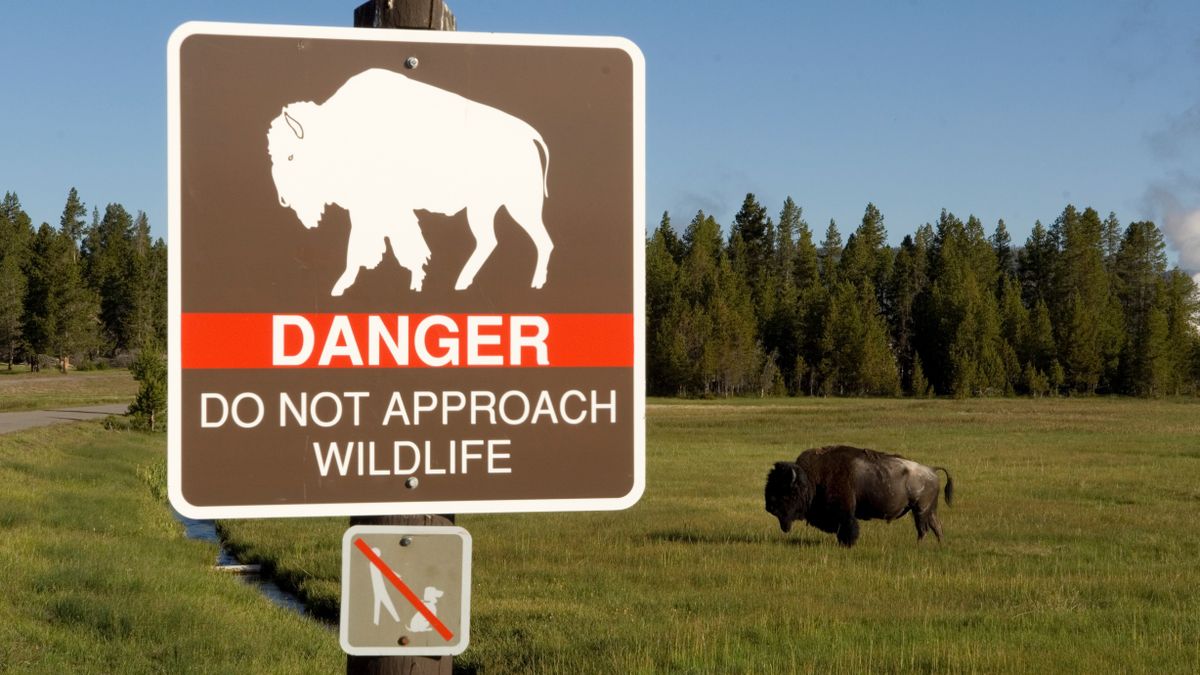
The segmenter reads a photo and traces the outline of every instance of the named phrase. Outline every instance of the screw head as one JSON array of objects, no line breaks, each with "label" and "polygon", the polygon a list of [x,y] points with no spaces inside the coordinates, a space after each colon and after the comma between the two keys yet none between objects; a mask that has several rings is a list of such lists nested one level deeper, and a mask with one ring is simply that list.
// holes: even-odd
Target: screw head
[{"label": "screw head", "polygon": [[409,640],[408,636],[403,635],[399,637],[398,642],[399,645],[404,646],[408,644]]},{"label": "screw head", "polygon": [[410,56],[405,60],[404,64],[407,69],[416,69],[419,64],[419,60],[414,56]]},{"label": "screw head", "polygon": [[410,546],[412,543],[412,538],[409,536],[405,536],[400,539],[400,545],[404,547]]},{"label": "screw head", "polygon": [[416,477],[409,477],[404,484],[406,488],[411,489],[418,487],[419,483],[419,479]]}]

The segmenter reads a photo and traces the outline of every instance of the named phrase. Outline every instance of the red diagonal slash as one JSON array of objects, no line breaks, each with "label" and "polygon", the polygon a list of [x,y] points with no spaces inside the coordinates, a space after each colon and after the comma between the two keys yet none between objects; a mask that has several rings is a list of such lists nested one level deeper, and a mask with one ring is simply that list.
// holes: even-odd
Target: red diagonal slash
[{"label": "red diagonal slash", "polygon": [[387,565],[361,538],[356,538],[354,544],[383,574],[425,618],[430,624],[447,642],[455,636],[418,597]]}]

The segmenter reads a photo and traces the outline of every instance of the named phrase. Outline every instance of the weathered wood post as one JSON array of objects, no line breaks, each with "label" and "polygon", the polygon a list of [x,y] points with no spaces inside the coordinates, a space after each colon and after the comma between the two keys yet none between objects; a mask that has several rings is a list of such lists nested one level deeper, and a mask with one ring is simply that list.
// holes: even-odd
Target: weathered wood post
[{"label": "weathered wood post", "polygon": [[[354,26],[365,28],[394,28],[440,30],[456,30],[456,24],[454,16],[443,0],[369,0],[354,9]],[[347,655],[346,671],[348,675],[453,675],[453,656],[429,657],[407,656],[368,657]],[[399,516],[351,517],[350,525],[379,525],[432,526],[454,524],[454,515],[412,515]]]},{"label": "weathered wood post", "polygon": [[354,26],[372,28],[395,28],[441,30],[455,31],[456,27],[455,17],[443,0],[369,0],[354,10]]}]

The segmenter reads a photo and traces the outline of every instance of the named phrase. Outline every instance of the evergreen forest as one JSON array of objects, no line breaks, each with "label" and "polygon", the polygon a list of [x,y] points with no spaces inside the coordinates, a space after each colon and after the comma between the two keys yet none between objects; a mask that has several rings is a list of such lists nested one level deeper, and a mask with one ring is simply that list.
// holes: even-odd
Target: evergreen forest
[{"label": "evergreen forest", "polygon": [[151,240],[149,223],[144,211],[131,214],[120,204],[108,204],[102,212],[94,206],[89,215],[75,188],[69,190],[58,227],[43,222],[36,229],[14,193],[6,192],[0,206],[0,357],[11,371],[14,363],[26,363],[32,371],[51,366],[65,372],[69,369],[133,364],[133,355],[143,350],[161,351],[166,345],[167,303],[167,249],[162,239]]},{"label": "evergreen forest", "polygon": [[[833,220],[818,239],[790,197],[775,218],[748,193],[726,234],[712,216],[699,211],[679,234],[666,213],[646,243],[646,310],[647,388],[650,394],[671,396],[796,395],[851,396],[968,396],[1107,394],[1154,396],[1200,394],[1200,294],[1191,276],[1168,265],[1162,231],[1149,220],[1121,224],[1115,214],[1067,205],[1048,226],[1037,221],[1024,245],[1014,245],[1002,219],[988,232],[976,216],[963,220],[947,211],[890,247],[882,213],[869,203],[858,226],[844,238]],[[151,237],[147,216],[115,203],[90,211],[71,187],[57,228],[45,222],[35,228],[15,193],[7,192],[0,204],[0,361],[61,369],[129,364],[141,349],[162,350],[166,341],[167,244]]]},{"label": "evergreen forest", "polygon": [[752,194],[747,195],[726,236],[714,218],[699,211],[678,235],[666,213],[646,243],[647,385],[650,394],[672,396],[787,395],[862,396],[971,396],[1119,394],[1145,396],[1200,394],[1200,333],[1196,330],[1200,300],[1194,280],[1178,268],[1168,269],[1163,234],[1153,222],[1120,223],[1116,215],[1068,206],[1047,226],[1037,221],[1024,245],[1014,246],[1003,219],[988,233],[978,217],[963,219],[943,209],[936,223],[920,225],[896,247],[889,246],[882,212],[868,203],[860,223],[845,238],[832,220],[818,240],[790,196],[774,220]]}]

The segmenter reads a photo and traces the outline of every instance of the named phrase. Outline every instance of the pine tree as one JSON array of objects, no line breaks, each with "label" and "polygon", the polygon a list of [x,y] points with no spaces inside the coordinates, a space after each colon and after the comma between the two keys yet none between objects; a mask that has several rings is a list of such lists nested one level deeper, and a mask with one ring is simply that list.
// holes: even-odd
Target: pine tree
[{"label": "pine tree", "polygon": [[1123,392],[1141,395],[1154,395],[1162,392],[1166,384],[1165,380],[1168,357],[1166,338],[1167,323],[1162,301],[1163,279],[1167,265],[1164,240],[1158,228],[1152,222],[1141,221],[1130,223],[1111,264],[1115,271],[1117,293],[1124,317],[1125,338],[1120,360],[1120,387]]},{"label": "pine tree", "polygon": [[870,281],[865,281],[860,287],[843,280],[834,291],[829,305],[825,331],[822,343],[824,355],[822,362],[822,389],[826,394],[845,395],[895,395],[899,393],[899,377],[894,356],[888,340],[888,328],[876,302],[874,289]]},{"label": "pine tree", "polygon": [[22,208],[18,194],[11,192],[6,192],[0,203],[0,220],[6,222],[13,233],[27,233],[32,234],[33,230],[31,219]]},{"label": "pine tree", "polygon": [[665,248],[672,258],[673,262],[677,265],[681,263],[685,254],[686,250],[685,244],[675,231],[672,225],[669,213],[664,211],[658,228],[656,232],[661,234]]},{"label": "pine tree", "polygon": [[[796,383],[794,368],[800,355],[801,337],[799,290],[795,281],[796,262],[798,250],[795,237],[802,232],[807,232],[807,225],[803,222],[801,210],[789,196],[785,201],[779,215],[779,223],[776,227],[773,253],[766,278],[769,286],[763,291],[773,297],[773,302],[760,302],[761,311],[770,311],[769,315],[759,317],[760,335],[763,351],[774,356],[776,368],[782,383]],[[811,248],[811,234],[807,243]]]},{"label": "pine tree", "polygon": [[1027,342],[1024,353],[1027,360],[1033,363],[1036,369],[1043,373],[1049,374],[1056,362],[1058,350],[1048,307],[1044,300],[1038,298],[1030,315],[1030,325]]},{"label": "pine tree", "polygon": [[133,417],[136,425],[152,432],[162,428],[167,405],[167,366],[165,357],[160,349],[152,345],[145,345],[140,350],[130,369],[134,377],[139,383],[139,389],[132,404],[128,407],[128,414]]},{"label": "pine tree", "polygon": [[1103,225],[1096,210],[1088,208],[1081,213],[1069,204],[1054,224],[1061,246],[1054,277],[1054,290],[1049,301],[1053,317],[1059,317],[1056,332],[1061,350],[1060,359],[1065,371],[1068,385],[1076,391],[1084,393],[1095,393],[1106,375],[1112,376],[1118,362],[1123,331],[1119,306],[1111,291],[1111,283],[1105,268],[1102,244]]},{"label": "pine tree", "polygon": [[1010,277],[1015,277],[1017,273],[1016,257],[1011,246],[1011,238],[1007,230],[1004,220],[1000,219],[990,240],[996,260],[996,265],[1000,278],[998,285],[998,292],[1003,289],[1004,279]]},{"label": "pine tree", "polygon": [[970,215],[965,225],[966,247],[976,279],[992,294],[993,298],[997,297],[998,281],[999,273],[996,254],[991,242],[987,236],[980,219],[974,215]]},{"label": "pine tree", "polygon": [[139,211],[133,221],[132,248],[127,266],[128,282],[131,286],[130,295],[134,304],[129,309],[126,321],[126,331],[129,337],[130,346],[140,348],[153,344],[159,340],[155,330],[155,292],[150,277],[152,243],[148,218],[144,212]]},{"label": "pine tree", "polygon": [[1000,347],[1000,327],[994,292],[994,262],[990,246],[977,219],[968,225],[943,209],[939,220],[931,257],[931,284],[928,292],[919,299],[922,331],[929,337],[922,342],[927,372],[938,389],[959,397],[977,394],[1002,393],[1008,388]]},{"label": "pine tree", "polygon": [[686,228],[683,236],[686,252],[683,262],[679,268],[679,283],[681,310],[676,320],[680,335],[684,338],[683,350],[687,367],[686,374],[681,383],[683,392],[710,394],[718,377],[719,347],[716,338],[716,329],[710,306],[718,288],[718,266],[724,256],[719,227],[713,218],[700,210]]},{"label": "pine tree", "polygon": [[1021,283],[1023,303],[1028,307],[1033,307],[1040,298],[1049,300],[1054,282],[1054,270],[1057,263],[1058,253],[1057,244],[1053,237],[1040,221],[1036,221],[1031,233],[1024,247],[1019,251],[1017,259],[1018,277]]},{"label": "pine tree", "polygon": [[1077,292],[1071,295],[1067,307],[1066,320],[1060,329],[1062,336],[1062,350],[1063,362],[1067,363],[1066,371],[1067,383],[1073,390],[1084,393],[1093,393],[1098,387],[1104,364],[1099,346],[1100,340],[1097,312],[1086,304],[1081,293]]},{"label": "pine tree", "polygon": [[797,352],[796,363],[797,369],[792,375],[797,392],[813,395],[817,392],[822,335],[826,298],[826,291],[821,282],[821,264],[817,248],[814,244],[811,230],[802,218],[799,223],[793,278],[794,284],[797,289],[794,332]]},{"label": "pine tree", "polygon": [[1052,361],[1050,369],[1047,374],[1049,389],[1049,394],[1056,396],[1061,395],[1063,388],[1067,385],[1065,371],[1059,361],[1056,359]]},{"label": "pine tree", "polygon": [[818,250],[818,256],[820,264],[821,277],[827,289],[831,289],[835,286],[838,280],[837,272],[842,254],[842,238],[835,221],[831,219],[825,234],[824,239]]},{"label": "pine tree", "polygon": [[12,370],[17,353],[24,340],[24,309],[30,248],[33,234],[29,217],[21,208],[19,200],[14,193],[6,193],[0,205],[0,346],[7,361],[7,369]]},{"label": "pine tree", "polygon": [[792,278],[795,286],[802,292],[811,287],[819,284],[821,271],[819,253],[813,242],[812,233],[808,225],[804,220],[800,218],[797,229],[797,239]]},{"label": "pine tree", "polygon": [[841,261],[841,278],[859,286],[868,280],[878,288],[886,283],[892,260],[886,241],[887,235],[882,214],[872,202],[867,204],[861,223],[848,240]]},{"label": "pine tree", "polygon": [[163,345],[167,344],[168,302],[168,252],[166,244],[162,239],[158,237],[151,246],[148,258],[146,283],[149,289],[149,298],[151,305],[151,313],[154,340],[156,344]]},{"label": "pine tree", "polygon": [[919,398],[925,398],[930,396],[932,392],[931,386],[924,373],[919,355],[914,355],[911,378],[910,392],[912,396]]},{"label": "pine tree", "polygon": [[1050,391],[1050,384],[1046,374],[1039,370],[1031,362],[1026,364],[1023,376],[1023,387],[1030,396],[1039,397],[1048,395]]},{"label": "pine tree", "polygon": [[139,339],[137,332],[140,327],[137,317],[139,311],[139,288],[142,282],[140,265],[136,256],[134,219],[121,204],[108,204],[102,219],[89,231],[84,244],[85,276],[89,286],[99,294],[101,306],[100,318],[105,339],[111,350],[127,350],[136,347]]},{"label": "pine tree", "polygon": [[716,386],[719,392],[727,396],[746,392],[754,383],[754,376],[758,371],[763,360],[760,344],[756,335],[757,324],[754,305],[750,290],[742,277],[734,271],[730,259],[724,256],[719,260],[716,294],[708,305],[709,315],[713,317],[718,348],[718,365]]},{"label": "pine tree", "polygon": [[758,202],[753,193],[747,193],[740,209],[735,216],[730,232],[728,253],[734,270],[742,276],[751,292],[758,316],[763,317],[770,313],[770,309],[763,306],[773,303],[768,275],[774,246],[775,228],[764,207]]},{"label": "pine tree", "polygon": [[730,232],[730,239],[737,235],[745,244],[744,263],[749,277],[755,277],[765,268],[773,246],[773,226],[765,208],[757,200],[753,193],[747,193],[740,209],[736,214]]},{"label": "pine tree", "polygon": [[840,266],[840,278],[860,287],[866,282],[870,282],[877,292],[876,302],[886,312],[890,313],[892,301],[890,294],[890,284],[893,266],[893,254],[891,248],[887,246],[887,233],[885,228],[883,215],[873,203],[868,203],[860,224],[847,240]]},{"label": "pine tree", "polygon": [[[775,229],[776,236],[774,250],[776,274],[780,277],[780,284],[795,286],[794,277],[796,271],[798,250],[797,241],[803,231],[807,231],[807,225],[803,220],[803,211],[788,195],[779,214],[779,222]],[[808,240],[811,246],[811,233]]]},{"label": "pine tree", "polygon": [[1022,364],[1030,362],[1033,357],[1031,348],[1030,327],[1030,314],[1021,301],[1020,287],[1014,276],[1002,276],[1000,303],[1000,322],[1002,342],[1001,349],[1001,356],[1006,371],[1008,384],[1015,388],[1024,387],[1028,380]]},{"label": "pine tree", "polygon": [[25,333],[34,354],[50,354],[58,360],[60,371],[67,372],[72,355],[89,347],[94,340],[96,305],[95,297],[83,285],[77,264],[73,259],[73,248],[67,235],[53,230],[44,222],[35,236],[32,248],[26,303]]},{"label": "pine tree", "polygon": [[12,370],[17,349],[23,338],[23,317],[26,289],[26,279],[21,258],[16,252],[0,252],[0,346],[7,361],[7,370]]},{"label": "pine tree", "polygon": [[656,394],[668,394],[677,393],[685,368],[682,338],[675,323],[679,317],[681,299],[678,279],[679,271],[671,251],[671,231],[669,218],[666,213],[647,244],[646,261],[646,347],[648,359],[647,385],[650,392]]},{"label": "pine tree", "polygon": [[699,212],[683,234],[687,252],[679,273],[682,309],[677,324],[684,343],[688,373],[684,385],[685,390],[706,395],[714,393],[729,395],[749,390],[761,365],[761,350],[756,338],[756,319],[750,293],[743,278],[736,273],[721,241],[720,228],[711,217]]},{"label": "pine tree", "polygon": [[1197,328],[1200,323],[1200,298],[1195,280],[1175,267],[1167,273],[1163,286],[1163,293],[1160,307],[1165,319],[1167,366],[1168,375],[1166,393],[1176,395],[1189,393],[1194,394],[1200,391],[1200,384],[1194,364],[1194,356],[1200,344]]},{"label": "pine tree", "polygon": [[86,224],[85,217],[87,212],[84,204],[79,199],[76,188],[72,187],[69,191],[62,215],[60,219],[60,231],[66,238],[71,245],[72,257],[72,262],[78,262],[80,249],[84,235]]},{"label": "pine tree", "polygon": [[1116,262],[1116,258],[1122,243],[1123,237],[1119,220],[1114,212],[1110,212],[1103,224],[1102,241],[1104,259],[1106,265],[1111,270],[1114,266]]},{"label": "pine tree", "polygon": [[825,319],[821,345],[822,358],[819,363],[821,391],[824,395],[851,395],[856,393],[857,384],[856,372],[860,364],[863,336],[865,332],[862,322],[862,312],[857,309],[856,287],[847,282],[840,282],[831,291]]},{"label": "pine tree", "polygon": [[925,292],[928,284],[927,267],[927,253],[922,242],[906,235],[896,253],[889,294],[892,299],[889,315],[889,322],[902,382],[907,389],[918,396],[916,385],[911,383],[919,359],[916,355],[916,303],[919,296]]},{"label": "pine tree", "polygon": [[885,396],[897,396],[900,392],[900,380],[895,356],[891,348],[887,322],[876,301],[876,294],[871,282],[867,281],[858,289],[857,302],[858,311],[862,312],[862,324],[864,332],[862,339],[862,350],[859,356],[859,369],[857,375],[859,392],[866,395]]}]

